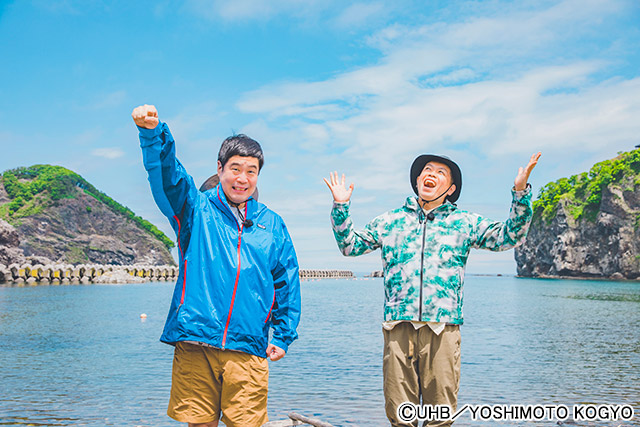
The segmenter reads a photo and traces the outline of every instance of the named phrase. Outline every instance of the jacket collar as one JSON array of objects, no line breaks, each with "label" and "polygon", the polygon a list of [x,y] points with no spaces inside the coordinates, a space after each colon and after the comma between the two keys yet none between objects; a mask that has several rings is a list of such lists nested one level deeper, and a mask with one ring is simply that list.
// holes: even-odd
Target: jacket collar
[{"label": "jacket collar", "polygon": [[[443,215],[447,215],[456,210],[458,207],[447,200],[446,202],[436,208],[432,211],[435,215],[439,213]],[[417,197],[411,196],[406,199],[404,207],[409,211],[417,213],[422,209],[418,202]]]},{"label": "jacket collar", "polygon": [[[206,191],[205,193],[211,202],[223,212],[224,212],[236,221],[236,216],[233,214],[232,209],[227,200],[223,190],[220,184],[218,184],[211,189]],[[257,214],[264,208],[264,205],[258,202],[251,196],[246,203],[246,219],[254,219]]]}]

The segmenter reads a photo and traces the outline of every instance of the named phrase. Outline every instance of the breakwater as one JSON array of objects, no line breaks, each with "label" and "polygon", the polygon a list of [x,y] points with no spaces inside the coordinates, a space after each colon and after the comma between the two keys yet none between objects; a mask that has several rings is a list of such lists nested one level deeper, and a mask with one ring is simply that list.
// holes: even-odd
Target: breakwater
[{"label": "breakwater", "polygon": [[311,279],[347,279],[354,278],[355,276],[352,271],[346,270],[324,270],[320,269],[318,270],[301,269],[299,272],[300,279],[304,280]]},{"label": "breakwater", "polygon": [[0,264],[0,283],[25,284],[47,284],[56,285],[102,283],[118,283],[156,281],[167,281],[176,280],[179,272],[178,268],[174,266],[145,266],[135,265],[131,266],[82,264],[78,265],[59,264],[53,265],[23,265],[13,264],[6,267]]},{"label": "breakwater", "polygon": [[[13,264],[6,266],[0,264],[0,283],[6,283],[20,285],[57,285],[103,283],[124,283],[156,281],[176,281],[180,270],[175,266],[155,266],[133,265],[129,266],[84,264],[78,265],[59,264],[47,265]],[[299,274],[301,280],[348,278],[354,278],[353,272],[346,270],[318,270],[300,269]]]}]

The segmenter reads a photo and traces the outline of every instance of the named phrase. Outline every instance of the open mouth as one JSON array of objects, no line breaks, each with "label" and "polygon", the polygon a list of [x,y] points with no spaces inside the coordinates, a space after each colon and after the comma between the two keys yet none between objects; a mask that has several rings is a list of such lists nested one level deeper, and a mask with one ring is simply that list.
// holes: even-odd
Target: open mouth
[{"label": "open mouth", "polygon": [[435,180],[428,178],[423,181],[423,185],[428,188],[432,188],[436,187],[436,183]]},{"label": "open mouth", "polygon": [[247,191],[247,188],[238,187],[234,186],[232,186],[232,189],[237,192],[243,192]]}]

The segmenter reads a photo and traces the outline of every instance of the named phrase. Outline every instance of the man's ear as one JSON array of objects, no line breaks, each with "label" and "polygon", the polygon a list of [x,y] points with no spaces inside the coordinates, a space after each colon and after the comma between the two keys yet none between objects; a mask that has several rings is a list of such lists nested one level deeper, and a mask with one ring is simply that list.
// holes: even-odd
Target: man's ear
[{"label": "man's ear", "polygon": [[218,176],[220,176],[223,170],[222,164],[218,159],[217,164],[217,172]]},{"label": "man's ear", "polygon": [[456,191],[456,187],[455,184],[452,184],[450,188],[447,192],[447,195],[450,196]]}]

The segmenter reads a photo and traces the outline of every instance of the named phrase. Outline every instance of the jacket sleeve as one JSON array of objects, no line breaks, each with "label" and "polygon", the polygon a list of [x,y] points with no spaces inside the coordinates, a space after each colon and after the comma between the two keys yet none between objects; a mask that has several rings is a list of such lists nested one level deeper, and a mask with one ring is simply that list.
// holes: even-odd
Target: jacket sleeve
[{"label": "jacket sleeve", "polygon": [[478,216],[475,225],[474,230],[475,239],[472,245],[473,248],[488,249],[494,251],[502,251],[515,247],[523,242],[528,232],[533,213],[531,199],[531,187],[528,185],[526,189],[521,191],[516,191],[512,188],[512,202],[509,217],[506,222],[495,222]]},{"label": "jacket sleeve", "polygon": [[292,240],[285,225],[282,221],[279,239],[278,256],[275,267],[272,271],[275,291],[275,300],[272,315],[273,335],[270,343],[281,348],[286,352],[290,344],[298,337],[297,328],[300,319],[301,305],[299,271],[299,267]]},{"label": "jacket sleeve", "polygon": [[331,213],[331,220],[334,236],[339,248],[343,255],[348,256],[359,256],[373,251],[381,246],[381,242],[378,231],[379,218],[374,219],[366,225],[364,230],[354,230],[353,224],[349,212],[349,203],[334,203]]},{"label": "jacket sleeve", "polygon": [[147,172],[154,200],[163,214],[169,218],[174,229],[179,226],[176,221],[190,214],[198,191],[191,176],[186,171],[175,155],[175,142],[166,123],[161,122],[154,129],[138,128],[144,166]]}]

